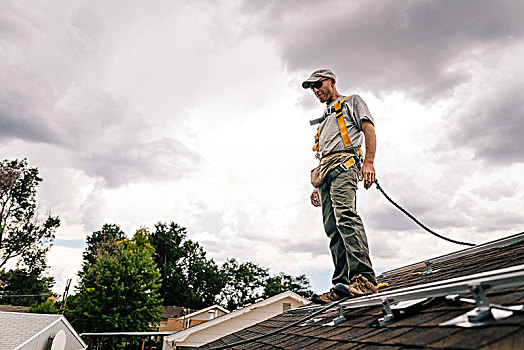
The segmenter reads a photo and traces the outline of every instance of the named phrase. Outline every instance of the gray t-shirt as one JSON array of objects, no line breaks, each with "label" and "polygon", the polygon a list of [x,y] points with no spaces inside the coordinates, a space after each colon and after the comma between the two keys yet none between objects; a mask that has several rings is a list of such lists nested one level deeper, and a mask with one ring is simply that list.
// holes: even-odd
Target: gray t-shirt
[{"label": "gray t-shirt", "polygon": [[[374,124],[374,121],[363,99],[357,95],[351,95],[343,104],[343,115],[348,131],[352,145],[357,148],[361,146],[364,138],[362,130],[362,121],[366,120]],[[319,149],[320,159],[334,152],[344,150],[345,148],[341,135],[333,106],[336,101],[341,100],[345,96],[341,96],[329,105],[324,113],[326,117],[319,127]]]}]

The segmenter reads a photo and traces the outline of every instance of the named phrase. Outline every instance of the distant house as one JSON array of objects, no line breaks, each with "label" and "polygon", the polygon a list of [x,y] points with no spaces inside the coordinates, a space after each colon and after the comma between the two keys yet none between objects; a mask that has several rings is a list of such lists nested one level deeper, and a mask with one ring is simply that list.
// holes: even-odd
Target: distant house
[{"label": "distant house", "polygon": [[[165,337],[164,342],[163,349],[167,350],[189,348],[195,348],[231,333],[235,332],[294,308],[308,304],[310,301],[290,291],[286,291],[277,295],[243,308],[220,316]],[[204,316],[212,310],[208,308],[199,311],[200,316]]]},{"label": "distant house", "polygon": [[0,312],[0,349],[5,350],[44,350],[51,349],[52,345],[56,349],[71,350],[86,349],[87,346],[63,315],[10,312]]},{"label": "distant house", "polygon": [[253,349],[262,350],[285,349],[513,349],[524,349],[524,232],[515,235],[409,265],[382,273],[378,278],[379,282],[389,284],[377,294],[359,297],[338,303],[332,303],[324,306],[310,305],[283,313],[275,317],[203,345],[200,349]]},{"label": "distant house", "polygon": [[196,310],[194,310],[178,306],[163,306],[162,308],[162,312],[161,319],[157,328],[154,328],[159,330],[160,331],[166,331],[167,323],[170,319],[177,319],[183,317],[183,315],[191,313]]},{"label": "distant house", "polygon": [[197,325],[215,318],[223,315],[229,313],[228,310],[218,305],[215,305],[202,309],[186,315],[181,315],[177,317],[169,318],[165,324],[160,326],[158,331],[180,331]]}]

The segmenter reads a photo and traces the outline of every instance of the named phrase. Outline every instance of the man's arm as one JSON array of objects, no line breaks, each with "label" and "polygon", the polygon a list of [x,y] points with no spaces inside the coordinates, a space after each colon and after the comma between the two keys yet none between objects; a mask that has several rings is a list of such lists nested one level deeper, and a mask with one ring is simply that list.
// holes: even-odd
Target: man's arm
[{"label": "man's arm", "polygon": [[374,161],[376,150],[376,137],[374,125],[368,121],[362,121],[362,128],[365,138],[366,153],[362,168],[361,167],[360,178],[364,180],[364,188],[369,189],[375,181],[376,177],[374,166]]}]

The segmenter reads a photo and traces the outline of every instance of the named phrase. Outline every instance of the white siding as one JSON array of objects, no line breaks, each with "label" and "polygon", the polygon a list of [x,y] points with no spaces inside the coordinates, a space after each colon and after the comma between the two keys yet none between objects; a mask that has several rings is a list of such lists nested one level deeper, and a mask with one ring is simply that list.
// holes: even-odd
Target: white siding
[{"label": "white siding", "polygon": [[291,297],[287,297],[265,306],[255,308],[246,313],[201,330],[195,332],[189,335],[183,342],[177,341],[176,346],[199,346],[240,330],[277,315],[283,312],[284,303],[291,303],[291,308],[295,308],[304,305]]},{"label": "white siding", "polygon": [[71,332],[69,328],[61,321],[59,321],[41,334],[32,340],[26,345],[21,347],[20,350],[45,350],[47,345],[49,337],[54,337],[60,330],[64,330],[66,334],[66,345],[64,350],[76,350],[85,349],[82,345],[78,340]]}]

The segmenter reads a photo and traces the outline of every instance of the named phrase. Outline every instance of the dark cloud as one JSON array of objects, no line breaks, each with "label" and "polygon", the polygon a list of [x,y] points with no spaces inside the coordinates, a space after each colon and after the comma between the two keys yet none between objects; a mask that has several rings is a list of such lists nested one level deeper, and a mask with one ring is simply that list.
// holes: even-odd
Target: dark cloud
[{"label": "dark cloud", "polygon": [[491,164],[495,166],[524,162],[524,136],[524,105],[522,101],[521,92],[524,87],[524,81],[508,86],[503,86],[497,89],[487,85],[488,94],[483,93],[457,108],[458,112],[451,115],[450,142],[453,148],[465,148],[473,150],[475,158],[485,161],[487,165]]},{"label": "dark cloud", "polygon": [[372,90],[376,93],[402,91],[413,97],[425,101],[449,92],[454,87],[468,79],[467,73],[452,66],[463,55],[475,50],[494,50],[497,46],[520,40],[524,27],[520,14],[524,12],[524,3],[507,1],[496,2],[486,1],[445,1],[431,2],[405,1],[399,2],[383,1],[379,2],[359,1],[309,2],[299,1],[283,2],[279,1],[245,2],[245,12],[252,13],[256,31],[261,30],[273,38],[281,47],[283,58],[288,64],[290,70],[310,70],[322,67],[331,67],[339,77],[340,84],[343,88]]},{"label": "dark cloud", "polygon": [[45,143],[68,151],[70,156],[63,159],[62,167],[72,166],[69,162],[89,175],[103,178],[108,187],[117,187],[132,182],[164,180],[171,180],[190,175],[193,168],[201,161],[201,157],[174,137],[163,135],[154,135],[150,131],[156,121],[132,110],[130,101],[107,92],[103,84],[105,74],[102,60],[98,61],[101,26],[93,17],[87,16],[74,5],[63,7],[59,15],[42,8],[25,12],[23,7],[11,3],[0,16],[0,26],[3,30],[0,40],[0,45],[8,50],[0,51],[0,75],[2,82],[0,89],[0,141],[19,140],[31,143]]},{"label": "dark cloud", "polygon": [[78,162],[88,174],[103,177],[109,187],[116,187],[124,185],[130,182],[138,182],[162,180],[172,180],[190,176],[202,159],[199,155],[189,150],[181,143],[174,139],[164,138],[148,142],[142,141],[132,143],[116,143],[107,148],[103,147],[94,150],[79,157]]}]

